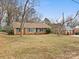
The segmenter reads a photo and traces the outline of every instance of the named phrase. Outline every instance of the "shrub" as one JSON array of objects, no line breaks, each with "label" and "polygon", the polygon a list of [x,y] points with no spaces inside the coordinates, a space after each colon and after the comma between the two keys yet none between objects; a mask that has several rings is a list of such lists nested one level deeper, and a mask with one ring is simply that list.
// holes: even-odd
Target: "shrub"
[{"label": "shrub", "polygon": [[46,29],[46,33],[51,33],[51,29],[47,28],[49,29]]},{"label": "shrub", "polygon": [[0,32],[2,32],[2,29],[0,25]]},{"label": "shrub", "polygon": [[74,33],[77,35],[79,35],[79,32],[76,32],[78,33]]},{"label": "shrub", "polygon": [[13,30],[9,30],[7,31],[8,35],[13,35],[14,34]]},{"label": "shrub", "polygon": [[7,25],[6,33],[7,31],[8,35],[13,35],[14,33],[12,27],[8,26]]}]

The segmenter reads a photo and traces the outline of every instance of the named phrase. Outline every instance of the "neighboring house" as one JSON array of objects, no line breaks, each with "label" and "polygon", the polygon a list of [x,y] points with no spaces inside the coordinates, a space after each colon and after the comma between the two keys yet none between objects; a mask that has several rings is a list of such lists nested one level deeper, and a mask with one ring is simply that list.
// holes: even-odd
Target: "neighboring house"
[{"label": "neighboring house", "polygon": [[74,33],[72,28],[68,26],[66,26],[65,29],[65,34],[68,35],[73,35]]},{"label": "neighboring house", "polygon": [[[47,29],[50,28],[51,28],[51,27],[44,23],[25,23],[24,26],[23,33],[24,35],[29,34],[45,34]],[[18,36],[21,32],[20,25],[22,24],[19,22],[13,22],[13,26],[14,34],[17,35],[18,33]]]},{"label": "neighboring house", "polygon": [[78,33],[79,35],[79,26],[76,26],[73,30],[75,35],[76,34]]},{"label": "neighboring house", "polygon": [[64,25],[65,26],[65,30],[63,31],[65,31],[65,35],[73,35],[74,34],[73,30],[74,29],[69,26],[68,25],[66,22]]}]

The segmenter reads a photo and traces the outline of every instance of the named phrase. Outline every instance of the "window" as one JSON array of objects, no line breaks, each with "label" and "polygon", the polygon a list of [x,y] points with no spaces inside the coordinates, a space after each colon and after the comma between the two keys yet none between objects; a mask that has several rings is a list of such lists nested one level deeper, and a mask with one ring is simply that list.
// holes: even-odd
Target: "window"
[{"label": "window", "polygon": [[20,32],[20,28],[16,28],[16,32]]},{"label": "window", "polygon": [[36,32],[36,29],[34,28],[28,28],[27,31],[30,32]]},{"label": "window", "polygon": [[44,27],[43,32],[46,32],[46,28],[45,29]]},{"label": "window", "polygon": [[36,32],[43,32],[43,28],[37,28]]}]

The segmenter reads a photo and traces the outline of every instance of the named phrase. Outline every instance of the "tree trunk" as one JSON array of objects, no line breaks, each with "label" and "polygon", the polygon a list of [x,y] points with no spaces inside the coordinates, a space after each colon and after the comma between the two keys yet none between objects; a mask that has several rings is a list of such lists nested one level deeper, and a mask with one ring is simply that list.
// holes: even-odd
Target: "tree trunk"
[{"label": "tree trunk", "polygon": [[27,5],[29,2],[29,0],[26,0],[25,6],[24,7],[24,11],[22,16],[20,28],[21,30],[20,36],[22,37],[23,35],[24,25],[25,21],[24,23],[24,18],[26,10]]}]

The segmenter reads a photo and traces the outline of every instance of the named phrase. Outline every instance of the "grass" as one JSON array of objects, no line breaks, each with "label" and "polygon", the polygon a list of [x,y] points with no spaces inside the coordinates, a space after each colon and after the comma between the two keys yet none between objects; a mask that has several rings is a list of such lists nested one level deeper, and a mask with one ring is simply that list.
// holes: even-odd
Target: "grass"
[{"label": "grass", "polygon": [[77,38],[69,36],[59,36],[59,37],[56,35],[51,34],[47,35],[26,35],[22,37],[21,37],[18,35],[14,36],[16,35],[12,36],[14,35],[9,36],[11,35],[2,35],[1,33],[0,38],[0,59],[72,59],[74,57],[79,56],[79,38]]}]

